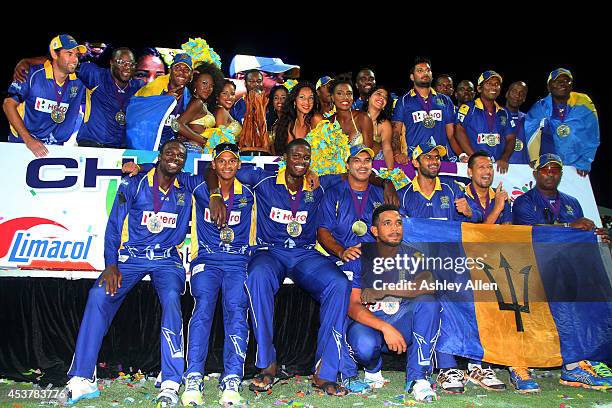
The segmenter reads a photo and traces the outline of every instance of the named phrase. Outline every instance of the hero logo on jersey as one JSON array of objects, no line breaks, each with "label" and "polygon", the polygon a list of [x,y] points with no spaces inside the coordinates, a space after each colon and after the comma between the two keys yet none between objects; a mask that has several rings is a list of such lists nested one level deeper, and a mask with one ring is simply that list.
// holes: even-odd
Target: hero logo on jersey
[{"label": "hero logo on jersey", "polygon": [[269,218],[275,222],[283,224],[287,224],[292,221],[296,221],[300,224],[306,224],[308,216],[308,211],[298,211],[295,217],[292,216],[292,212],[289,210],[280,209],[272,206]]},{"label": "hero logo on jersey", "polygon": [[[55,110],[58,105],[56,101],[50,100],[43,98],[37,97],[34,106],[35,110],[46,113],[50,113]],[[59,103],[59,110],[65,114],[68,110],[69,104],[65,103]]]},{"label": "hero logo on jersey", "polygon": [[[241,219],[241,212],[239,211],[231,211],[228,222],[228,225],[237,225],[240,223]],[[204,214],[204,218],[206,222],[211,222],[210,212],[209,208],[206,208]]]},{"label": "hero logo on jersey", "polygon": [[141,225],[146,226],[148,218],[154,213],[164,228],[176,228],[177,214],[162,212],[155,213],[151,211],[144,211],[141,221]]},{"label": "hero logo on jersey", "polygon": [[[427,116],[427,112],[423,111],[416,111],[412,113],[413,122],[416,123],[422,122]],[[430,116],[436,121],[442,121],[442,111],[440,110],[430,110],[429,112],[429,116]]]}]

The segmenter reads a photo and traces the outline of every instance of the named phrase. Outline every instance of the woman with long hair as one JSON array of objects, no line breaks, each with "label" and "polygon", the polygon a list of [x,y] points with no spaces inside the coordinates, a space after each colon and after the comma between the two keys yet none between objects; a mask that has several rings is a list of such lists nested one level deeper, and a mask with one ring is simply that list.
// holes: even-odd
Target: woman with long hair
[{"label": "woman with long hair", "polygon": [[286,145],[293,140],[299,138],[303,138],[323,120],[323,116],[318,112],[319,108],[319,103],[315,88],[311,83],[302,81],[295,86],[288,95],[281,109],[280,116],[273,129],[275,137],[274,144],[274,150],[276,155],[282,155],[285,151]]},{"label": "woman with long hair", "polygon": [[385,87],[381,85],[376,85],[370,91],[366,97],[362,109],[369,117],[373,125],[373,149],[375,153],[375,159],[378,160],[384,159],[387,169],[392,170],[394,166],[392,143],[392,129],[391,120],[393,103],[389,101],[391,95],[389,90]]},{"label": "woman with long hair", "polygon": [[[208,144],[211,150],[218,144],[223,142],[234,143],[238,143],[242,129],[241,123],[231,116],[230,111],[235,101],[236,89],[235,83],[230,80],[225,80],[223,88],[217,99],[217,107],[215,111],[215,127],[222,133],[218,135],[211,135],[208,139]],[[217,142],[213,141],[214,136],[219,136]]]},{"label": "woman with long hair", "polygon": [[214,111],[217,99],[224,86],[225,80],[221,71],[216,65],[207,62],[203,62],[195,68],[192,81],[187,85],[193,97],[185,110],[178,119],[179,126],[178,133],[178,138],[183,141],[188,151],[198,153],[203,153],[207,140],[204,133],[206,129],[214,127],[216,122],[215,118],[211,112]]},{"label": "woman with long hair", "polygon": [[269,96],[269,102],[268,102],[266,118],[268,129],[270,131],[272,131],[275,124],[280,116],[283,105],[287,97],[289,92],[287,88],[283,85],[276,85],[270,89]]},{"label": "woman with long hair", "polygon": [[330,122],[337,122],[342,129],[342,131],[347,137],[348,145],[353,146],[359,144],[363,144],[372,149],[373,143],[372,137],[373,127],[372,122],[366,113],[353,110],[352,105],[354,100],[353,95],[353,88],[349,77],[341,76],[332,80],[330,87],[333,102],[336,109],[335,115],[330,116]]}]

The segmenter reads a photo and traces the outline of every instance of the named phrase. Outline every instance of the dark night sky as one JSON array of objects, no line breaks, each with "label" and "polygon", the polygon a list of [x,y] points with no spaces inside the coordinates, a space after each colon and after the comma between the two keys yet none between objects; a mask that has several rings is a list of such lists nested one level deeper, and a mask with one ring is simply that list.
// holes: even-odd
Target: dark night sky
[{"label": "dark night sky", "polygon": [[[135,49],[143,46],[178,47],[190,37],[203,37],[221,55],[224,74],[228,69],[231,58],[238,53],[282,58],[286,63],[301,65],[301,78],[314,81],[321,75],[357,71],[366,65],[375,71],[378,82],[389,86],[398,94],[404,94],[410,87],[408,70],[416,55],[431,58],[434,74],[450,73],[456,81],[469,78],[474,83],[482,71],[493,68],[504,77],[501,102],[507,85],[516,80],[523,80],[529,84],[528,98],[522,110],[526,112],[534,101],[546,95],[546,79],[552,68],[563,67],[570,69],[574,75],[574,90],[586,93],[593,99],[599,115],[602,144],[599,148],[591,176],[591,181],[598,204],[612,208],[612,194],[610,190],[611,160],[606,158],[612,156],[612,144],[606,136],[611,128],[609,120],[612,109],[609,99],[603,94],[609,90],[603,79],[604,55],[600,47],[609,48],[604,36],[595,41],[573,42],[570,36],[552,36],[550,30],[540,28],[541,35],[533,35],[533,28],[524,34],[514,34],[514,41],[502,35],[492,35],[483,40],[478,30],[449,39],[448,33],[424,28],[428,35],[420,35],[418,40],[398,30],[392,32],[382,26],[371,25],[368,30],[377,32],[377,38],[348,29],[341,32],[346,38],[342,40],[333,40],[330,35],[338,31],[330,21],[322,20],[317,32],[313,33],[313,27],[295,24],[295,29],[282,31],[264,31],[229,27],[189,31],[159,27],[142,29],[117,24],[127,29],[73,28],[65,26],[64,31],[71,34],[79,41],[102,41],[118,46],[127,46]],[[9,86],[13,65],[22,57],[44,54],[51,38],[58,33],[57,28],[49,29],[39,27],[28,32],[28,41],[11,41],[4,44],[5,55],[1,74],[4,79],[3,89]],[[7,128],[4,116],[0,127]]]}]

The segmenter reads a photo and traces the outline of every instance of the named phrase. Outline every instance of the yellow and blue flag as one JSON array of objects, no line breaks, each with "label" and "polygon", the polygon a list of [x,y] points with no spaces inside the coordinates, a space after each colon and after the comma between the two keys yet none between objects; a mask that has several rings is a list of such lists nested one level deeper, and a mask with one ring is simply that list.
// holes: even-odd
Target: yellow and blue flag
[{"label": "yellow and blue flag", "polygon": [[[489,225],[418,219],[406,219],[404,226],[404,241],[411,243],[428,243],[427,253],[443,260],[452,259],[451,269],[437,268],[433,271],[438,288],[437,295],[443,306],[441,334],[436,349],[441,352],[508,366],[552,367],[585,359],[600,361],[612,361],[612,263],[609,246],[598,243],[595,234],[571,228]],[[465,267],[471,258],[471,269]],[[456,261],[463,258],[463,266]]]}]

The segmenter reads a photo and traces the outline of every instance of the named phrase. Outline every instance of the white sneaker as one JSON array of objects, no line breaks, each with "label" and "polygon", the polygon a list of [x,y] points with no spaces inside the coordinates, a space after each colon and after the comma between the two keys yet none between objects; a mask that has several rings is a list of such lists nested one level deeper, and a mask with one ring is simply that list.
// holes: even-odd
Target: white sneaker
[{"label": "white sneaker", "polygon": [[75,377],[70,378],[66,386],[65,391],[67,398],[66,405],[72,405],[77,402],[84,399],[89,399],[99,397],[100,393],[95,380],[91,381],[85,378],[75,376]]},{"label": "white sneaker", "polygon": [[382,375],[381,371],[379,371],[375,373],[370,373],[366,371],[364,375],[364,382],[368,384],[372,389],[379,389],[389,382],[389,381],[385,379]]},{"label": "white sneaker", "polygon": [[179,402],[179,398],[178,391],[172,388],[163,388],[156,398],[156,408],[161,408],[178,406]]},{"label": "white sneaker", "polygon": [[435,392],[431,387],[431,384],[426,379],[420,379],[413,382],[411,386],[412,390],[412,394],[415,400],[419,402],[435,402],[438,398]]},{"label": "white sneaker", "polygon": [[467,374],[467,379],[472,382],[479,385],[485,389],[493,391],[504,391],[506,387],[505,383],[496,377],[494,370],[490,368],[483,369],[480,365],[473,365],[469,366]]},{"label": "white sneaker", "polygon": [[222,379],[220,383],[220,388],[222,391],[221,397],[218,404],[225,406],[230,405],[239,405],[244,402],[240,394],[241,386],[241,379],[236,375],[229,375]]},{"label": "white sneaker", "polygon": [[454,368],[449,369],[441,369],[438,374],[436,382],[442,388],[443,392],[454,394],[462,394],[465,390],[464,386],[466,381],[464,371]]},{"label": "white sneaker", "polygon": [[184,406],[197,405],[204,405],[203,392],[203,384],[202,375],[197,372],[191,372],[185,379],[185,388],[181,396],[181,401]]}]

